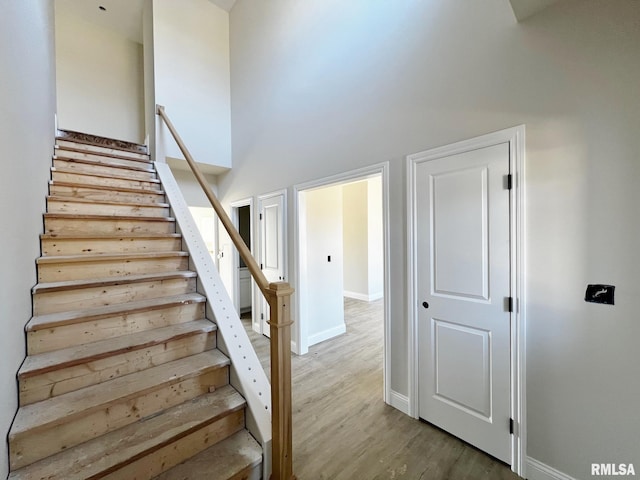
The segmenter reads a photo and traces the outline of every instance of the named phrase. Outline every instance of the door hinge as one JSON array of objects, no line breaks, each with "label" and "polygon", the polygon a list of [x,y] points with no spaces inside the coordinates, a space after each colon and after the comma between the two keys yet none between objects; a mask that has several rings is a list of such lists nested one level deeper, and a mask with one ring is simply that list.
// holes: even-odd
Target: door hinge
[{"label": "door hinge", "polygon": [[260,314],[261,320],[264,320],[264,314],[262,313]]},{"label": "door hinge", "polygon": [[508,190],[512,190],[513,184],[513,175],[511,174],[507,174],[505,177],[505,188]]},{"label": "door hinge", "polygon": [[260,267],[261,271],[263,269],[263,265],[261,262]]},{"label": "door hinge", "polygon": [[263,219],[263,215],[261,212],[259,215],[259,220],[262,220]]},{"label": "door hinge", "polygon": [[513,313],[514,309],[513,301],[513,297],[510,296],[505,298],[505,308],[507,312],[512,313]]},{"label": "door hinge", "polygon": [[515,424],[513,418],[510,418],[509,420],[509,424],[510,434],[514,434],[514,426]]}]

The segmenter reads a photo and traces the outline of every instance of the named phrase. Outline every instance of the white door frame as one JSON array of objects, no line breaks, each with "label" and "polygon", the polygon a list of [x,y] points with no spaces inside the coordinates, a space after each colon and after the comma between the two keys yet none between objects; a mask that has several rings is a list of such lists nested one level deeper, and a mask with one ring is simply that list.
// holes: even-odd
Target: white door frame
[{"label": "white door frame", "polygon": [[[239,223],[238,208],[248,206],[250,214],[250,245],[247,245],[255,257],[255,252],[254,247],[255,243],[254,232],[254,223],[253,198],[249,198],[243,199],[230,203],[231,211],[231,220],[236,229],[239,230]],[[239,266],[239,259],[237,254],[234,254],[232,259],[233,279],[233,303],[240,317],[240,289]],[[256,309],[254,306],[256,284],[251,276],[252,318],[252,329],[257,332],[256,327]]]},{"label": "white door frame", "polygon": [[[255,244],[257,248],[257,258],[259,265],[264,263],[262,248],[262,227],[260,223],[259,217],[263,209],[263,202],[268,199],[279,196],[283,196],[283,210],[282,214],[283,228],[283,270],[285,281],[289,281],[288,258],[288,204],[287,189],[278,190],[257,196],[257,214],[254,220],[256,223],[257,240]],[[253,305],[256,306],[256,316],[255,321],[259,326],[257,333],[266,334],[262,327],[263,323],[258,314],[258,310],[261,314],[264,296],[258,288],[254,289]]]},{"label": "white door frame", "polygon": [[304,295],[305,287],[301,282],[302,276],[300,251],[302,233],[300,227],[301,217],[304,213],[301,204],[301,195],[304,191],[333,185],[361,180],[374,176],[380,175],[382,182],[383,245],[384,257],[384,328],[383,351],[383,388],[384,400],[387,404],[391,404],[391,394],[389,377],[391,357],[390,352],[390,252],[389,191],[389,161],[378,164],[300,184],[293,186],[294,250],[295,271],[296,275],[294,285],[297,295],[294,303],[295,321],[294,326],[298,326],[293,333],[292,348],[295,353],[301,355],[308,353],[308,328],[301,313],[301,295]]},{"label": "white door frame", "polygon": [[408,247],[407,251],[408,271],[408,303],[409,323],[408,327],[409,363],[409,414],[415,418],[419,415],[419,390],[417,317],[418,319],[417,270],[415,263],[417,256],[416,221],[416,167],[420,163],[499,144],[509,143],[510,161],[510,171],[513,177],[513,187],[511,191],[510,224],[511,260],[511,289],[514,299],[514,312],[512,317],[511,340],[511,415],[514,421],[514,431],[511,448],[512,455],[511,470],[521,476],[525,477],[526,453],[526,401],[525,390],[526,330],[525,307],[525,156],[525,126],[521,125],[456,143],[432,149],[407,156],[407,231]]}]

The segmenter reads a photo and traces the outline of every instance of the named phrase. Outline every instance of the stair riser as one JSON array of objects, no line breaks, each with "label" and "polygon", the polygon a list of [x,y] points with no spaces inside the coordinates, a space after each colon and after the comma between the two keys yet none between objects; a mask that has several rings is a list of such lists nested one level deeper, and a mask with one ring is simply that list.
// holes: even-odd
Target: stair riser
[{"label": "stair riser", "polygon": [[92,164],[55,158],[52,165],[56,168],[72,170],[81,173],[92,175],[96,174],[105,175],[124,176],[132,179],[145,181],[152,180],[157,178],[155,172],[147,172],[127,169],[119,167],[100,164]]},{"label": "stair riser", "polygon": [[49,186],[51,195],[78,198],[82,198],[97,201],[117,201],[133,203],[141,203],[146,204],[161,203],[165,202],[164,194],[151,193],[141,193],[112,190],[96,189],[89,186],[70,186],[53,183]]},{"label": "stair riser", "polygon": [[116,217],[103,219],[45,218],[45,233],[60,234],[68,235],[69,234],[85,235],[98,234],[112,234],[116,235],[129,233],[154,234],[175,233],[175,223],[171,221],[160,220],[156,221],[148,220],[136,220],[122,219]]},{"label": "stair riser", "polygon": [[111,356],[88,361],[82,364],[58,369],[26,378],[21,378],[19,382],[20,394],[20,404],[25,405],[29,404],[103,382],[118,377],[210,350],[216,347],[216,332],[201,332],[137,350],[115,353]]},{"label": "stair riser", "polygon": [[245,422],[244,411],[240,410],[231,413],[214,422],[147,455],[102,478],[106,480],[149,480],[166,471],[211,446],[225,439],[244,428]]},{"label": "stair riser", "polygon": [[133,158],[143,160],[149,160],[149,155],[121,150],[112,148],[86,144],[65,140],[56,140],[56,144],[61,147],[65,147],[84,152],[91,153],[96,153],[110,155],[115,155],[121,157]]},{"label": "stair riser", "polygon": [[140,216],[145,217],[168,217],[171,210],[167,207],[159,206],[131,205],[103,204],[98,203],[72,202],[56,199],[49,199],[47,203],[48,206],[47,211],[50,213],[67,213],[83,215]]},{"label": "stair riser", "polygon": [[52,181],[75,183],[82,185],[107,186],[117,188],[127,188],[149,190],[159,190],[159,183],[155,182],[150,182],[139,180],[120,179],[116,178],[92,176],[93,175],[84,175],[77,173],[54,171],[52,173]]},{"label": "stair riser", "polygon": [[196,278],[175,278],[134,283],[64,290],[60,291],[42,292],[33,294],[33,303],[34,315],[39,315],[118,304],[134,301],[196,292]]},{"label": "stair riser", "polygon": [[189,400],[208,392],[212,388],[219,388],[228,383],[228,367],[214,369],[190,378],[185,379],[169,385],[164,384],[133,397],[98,406],[91,410],[70,415],[55,422],[14,436],[10,440],[10,461],[12,469],[16,469],[137,421],[167,408]]},{"label": "stair riser", "polygon": [[125,313],[115,316],[79,323],[58,326],[35,331],[27,332],[27,346],[29,355],[37,354],[120,336],[200,319],[205,317],[205,302],[183,304],[162,309],[130,313]]},{"label": "stair riser", "polygon": [[55,155],[60,158],[82,160],[86,160],[116,167],[132,167],[138,169],[144,168],[145,169],[149,169],[153,164],[146,161],[132,159],[130,160],[122,158],[116,158],[93,153],[79,152],[62,148],[60,148],[55,150]]},{"label": "stair riser", "polygon": [[108,277],[134,275],[188,270],[189,262],[187,257],[171,257],[167,258],[138,259],[88,262],[79,262],[48,264],[38,264],[38,282],[55,282]]}]

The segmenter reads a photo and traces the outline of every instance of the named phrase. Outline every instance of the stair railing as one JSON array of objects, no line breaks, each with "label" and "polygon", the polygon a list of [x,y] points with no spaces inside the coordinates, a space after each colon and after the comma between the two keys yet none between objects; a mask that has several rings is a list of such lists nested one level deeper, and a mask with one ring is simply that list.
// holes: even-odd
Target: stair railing
[{"label": "stair railing", "polygon": [[292,405],[291,382],[291,328],[292,322],[290,312],[291,295],[295,292],[287,282],[268,282],[260,267],[219,201],[167,115],[163,106],[157,105],[157,113],[166,125],[184,156],[193,173],[248,268],[258,287],[267,300],[270,308],[270,330],[272,429],[272,469],[271,480],[291,480],[297,478],[293,475],[292,458]]}]

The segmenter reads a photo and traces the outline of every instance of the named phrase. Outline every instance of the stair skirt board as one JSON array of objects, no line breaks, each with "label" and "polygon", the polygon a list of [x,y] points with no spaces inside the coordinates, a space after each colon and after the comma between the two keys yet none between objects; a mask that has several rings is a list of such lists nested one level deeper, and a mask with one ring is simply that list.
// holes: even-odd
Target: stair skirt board
[{"label": "stair skirt board", "polygon": [[[45,233],[40,236],[42,256],[37,260],[38,284],[32,289],[33,316],[26,326],[27,356],[18,373],[20,405],[9,435],[10,480],[45,478],[52,480],[83,480],[87,478],[158,480],[210,479],[219,480],[267,478],[271,466],[262,453],[270,448],[270,386],[240,321],[222,285],[206,247],[193,238],[196,227],[172,182],[172,201],[179,204],[180,216],[174,219],[163,186],[144,146],[75,132],[58,131],[44,219]],[[222,320],[218,326],[209,319]]]}]

